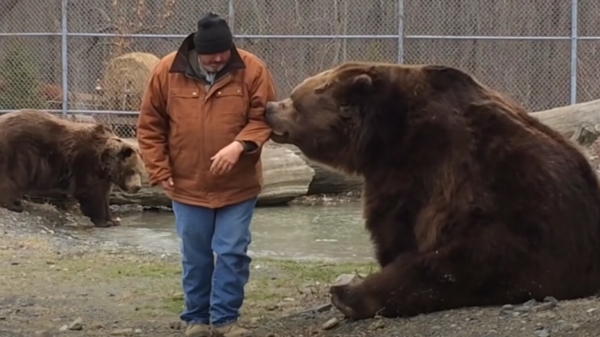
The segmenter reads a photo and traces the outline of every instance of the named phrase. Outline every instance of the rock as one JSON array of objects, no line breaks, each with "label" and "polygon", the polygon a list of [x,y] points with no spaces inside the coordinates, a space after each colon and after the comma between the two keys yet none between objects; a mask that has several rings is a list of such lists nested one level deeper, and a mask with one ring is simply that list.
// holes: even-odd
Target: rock
[{"label": "rock", "polygon": [[49,331],[45,330],[39,330],[34,332],[34,336],[43,337],[52,337],[52,335]]},{"label": "rock", "polygon": [[91,330],[100,330],[104,329],[104,326],[101,324],[99,323],[97,323],[92,325],[88,328]]},{"label": "rock", "polygon": [[337,277],[334,281],[332,285],[332,286],[353,285],[360,283],[364,278],[359,274],[341,274],[337,276]]},{"label": "rock", "polygon": [[536,312],[544,311],[556,308],[557,306],[557,302],[545,302],[533,308],[533,311]]},{"label": "rock", "polygon": [[82,330],[83,328],[82,320],[81,317],[79,317],[69,325],[69,330]]},{"label": "rock", "polygon": [[67,325],[63,325],[63,327],[62,325],[60,329],[59,327],[59,331],[63,332],[68,330],[69,326]]},{"label": "rock", "polygon": [[536,336],[541,337],[548,337],[550,336],[550,332],[545,328],[541,328],[543,329],[539,329],[534,332]]},{"label": "rock", "polygon": [[279,307],[279,306],[275,304],[271,304],[267,306],[266,307],[265,309],[269,311],[273,311],[278,309]]},{"label": "rock", "polygon": [[184,328],[185,325],[184,322],[180,321],[174,321],[169,323],[170,329],[176,330],[180,330]]},{"label": "rock", "polygon": [[111,332],[111,335],[116,336],[127,336],[133,334],[134,330],[130,328],[124,328],[122,329],[116,329]]},{"label": "rock", "polygon": [[339,320],[335,317],[328,320],[328,321],[324,323],[322,327],[324,331],[325,330],[329,330],[332,329],[338,325],[339,324]]},{"label": "rock", "polygon": [[382,320],[378,320],[372,325],[372,329],[375,330],[381,329],[385,328],[385,324]]}]

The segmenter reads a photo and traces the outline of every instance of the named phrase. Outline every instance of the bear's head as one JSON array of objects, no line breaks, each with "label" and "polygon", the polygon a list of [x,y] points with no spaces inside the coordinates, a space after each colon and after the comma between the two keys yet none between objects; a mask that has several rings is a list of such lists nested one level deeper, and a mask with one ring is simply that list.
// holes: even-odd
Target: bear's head
[{"label": "bear's head", "polygon": [[100,160],[102,164],[103,171],[108,177],[110,181],[124,191],[130,193],[136,193],[142,188],[142,176],[144,168],[142,159],[139,151],[137,148],[116,136],[113,136],[107,139],[106,145],[101,154]]},{"label": "bear's head", "polygon": [[361,62],[348,62],[307,78],[293,89],[289,97],[279,101],[267,102],[264,120],[272,130],[271,139],[278,143],[287,143],[295,145],[309,158],[350,174],[363,174],[377,162],[384,165],[398,165],[404,151],[411,151],[410,141],[424,143],[425,132],[419,131],[428,128],[427,137],[432,138],[437,142],[434,147],[439,147],[442,137],[436,137],[450,125],[462,119],[456,111],[464,111],[475,97],[482,97],[483,87],[469,75],[455,68],[436,65],[404,65]]},{"label": "bear's head", "polygon": [[265,120],[272,130],[271,139],[278,143],[286,143],[295,145],[309,158],[350,173],[360,173],[360,155],[363,148],[372,136],[373,129],[365,126],[368,121],[370,111],[376,109],[388,99],[394,96],[394,90],[389,86],[390,78],[394,76],[384,65],[368,63],[346,63],[307,78],[293,89],[289,97],[280,101],[268,102],[266,106]]}]

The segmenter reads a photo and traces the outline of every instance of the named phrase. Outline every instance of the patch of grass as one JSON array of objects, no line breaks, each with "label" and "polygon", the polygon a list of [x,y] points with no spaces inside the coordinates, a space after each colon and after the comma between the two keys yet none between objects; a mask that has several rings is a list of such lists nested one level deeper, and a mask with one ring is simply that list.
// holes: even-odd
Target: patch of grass
[{"label": "patch of grass", "polygon": [[[255,259],[252,265],[261,267],[252,269],[250,280],[246,287],[244,306],[245,315],[256,317],[262,317],[274,311],[289,311],[319,301],[325,301],[328,295],[328,286],[338,275],[346,273],[369,273],[376,270],[376,265],[367,263],[360,264],[350,263],[321,263],[266,259]],[[183,296],[169,296],[164,298],[164,309],[174,314],[180,313],[183,304]]]},{"label": "patch of grass", "polygon": [[[95,252],[81,255],[68,255],[40,254],[34,259],[27,259],[26,269],[56,284],[84,285],[92,280],[96,287],[101,285],[108,289],[116,289],[117,294],[127,293],[129,303],[144,312],[179,314],[183,306],[183,296],[181,292],[181,265],[177,256],[164,260],[153,257],[142,257],[130,255]],[[255,258],[252,263],[250,280],[245,289],[244,315],[254,317],[270,315],[308,306],[315,302],[328,302],[328,286],[339,275],[345,273],[370,273],[378,269],[374,263],[327,263],[305,262],[259,258]]]}]

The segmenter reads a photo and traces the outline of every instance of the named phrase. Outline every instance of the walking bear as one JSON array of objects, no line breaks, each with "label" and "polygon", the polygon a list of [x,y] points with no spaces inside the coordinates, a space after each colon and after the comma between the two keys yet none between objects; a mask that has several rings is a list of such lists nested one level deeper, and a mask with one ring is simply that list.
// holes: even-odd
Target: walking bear
[{"label": "walking bear", "polygon": [[141,178],[144,167],[138,150],[118,137],[111,131],[101,124],[80,123],[64,119],[44,111],[26,109],[0,115],[0,206],[15,212],[23,212],[22,200],[24,195],[35,195],[40,196],[61,193],[75,198],[79,203],[82,213],[89,218],[96,227],[104,227],[118,225],[118,221],[112,216],[109,206],[109,196],[113,183],[128,193],[136,193],[141,187]]}]

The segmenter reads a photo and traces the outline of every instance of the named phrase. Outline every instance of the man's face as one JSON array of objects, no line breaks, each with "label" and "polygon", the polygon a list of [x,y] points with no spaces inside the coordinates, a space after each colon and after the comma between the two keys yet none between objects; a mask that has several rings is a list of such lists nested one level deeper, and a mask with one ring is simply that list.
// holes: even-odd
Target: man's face
[{"label": "man's face", "polygon": [[215,54],[198,55],[198,61],[201,67],[202,67],[208,72],[217,72],[221,70],[225,66],[229,60],[231,55],[231,51],[227,49],[227,51]]}]

